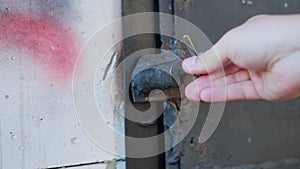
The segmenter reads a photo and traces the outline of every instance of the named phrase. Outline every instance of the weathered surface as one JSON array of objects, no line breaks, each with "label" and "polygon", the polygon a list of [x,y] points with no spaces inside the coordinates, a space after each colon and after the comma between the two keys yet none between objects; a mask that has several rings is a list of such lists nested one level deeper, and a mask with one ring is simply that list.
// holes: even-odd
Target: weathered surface
[{"label": "weathered surface", "polygon": [[[299,168],[299,163],[281,163],[286,159],[292,158],[296,160],[300,158],[300,148],[299,144],[300,138],[300,115],[299,104],[300,98],[286,102],[274,103],[263,101],[240,101],[230,102],[226,104],[224,115],[218,128],[214,134],[205,144],[199,145],[198,140],[199,134],[206,118],[209,108],[209,104],[202,103],[196,124],[189,135],[185,138],[183,155],[181,159],[181,168],[222,168],[226,167],[231,168],[246,169],[259,168],[282,169]],[[200,28],[208,37],[214,43],[226,32],[232,28],[241,24],[251,17],[257,14],[277,14],[300,13],[300,2],[295,0],[262,1],[254,0],[230,0],[226,1],[216,0],[175,0],[174,3],[174,9],[169,9],[172,5],[168,6],[166,1],[161,2],[163,11],[170,13],[174,12],[177,16],[182,17],[190,21]],[[164,44],[169,45],[173,43],[168,38],[162,38]],[[174,168],[174,166],[168,166],[168,168]],[[170,21],[161,21],[165,23]],[[193,40],[197,43],[197,39]],[[167,29],[163,27],[160,29]]]},{"label": "weathered surface", "polygon": [[[158,36],[151,34],[140,34],[142,35],[137,35],[129,38],[123,41],[124,43],[124,56],[126,57],[140,50],[148,48],[154,48],[160,46],[157,44]],[[126,135],[139,138],[142,137],[150,137],[159,133],[163,131],[162,118],[159,118],[154,124],[145,126],[126,119]],[[132,158],[126,158],[126,167],[129,169],[133,168],[134,169],[138,169],[142,168],[145,169],[164,168],[164,154],[158,155],[153,157],[136,159]],[[155,1],[149,0],[124,0],[123,5],[123,15],[129,15],[134,13],[145,12],[152,12],[157,11],[157,5],[155,4],[156,0]],[[153,23],[153,30],[159,30],[157,19],[153,18],[153,20],[149,20],[146,22]],[[148,105],[137,103],[134,104],[134,106],[144,110]],[[131,150],[134,151],[136,147],[126,144],[126,150],[129,154]],[[128,25],[124,24],[123,27],[123,31],[128,31],[132,25]],[[129,67],[129,71],[125,73],[130,73],[131,78],[131,73],[134,69],[134,65],[133,68]],[[161,143],[156,144],[158,145],[151,145],[154,147],[159,147]],[[126,104],[132,104],[130,101]]]},{"label": "weathered surface", "polygon": [[[0,97],[1,113],[0,122],[0,168],[7,169],[28,169],[86,165],[111,159],[117,158],[94,144],[88,137],[81,127],[75,112],[72,94],[72,78],[74,65],[82,46],[94,32],[107,23],[121,15],[121,1],[115,0],[99,1],[93,0],[89,1],[41,0],[37,1],[27,0],[0,0]],[[110,139],[111,144],[124,145],[124,140]],[[121,27],[114,32],[120,33]],[[105,164],[100,165],[105,168]],[[118,121],[116,124],[121,125]],[[113,115],[111,112],[111,120]]]}]

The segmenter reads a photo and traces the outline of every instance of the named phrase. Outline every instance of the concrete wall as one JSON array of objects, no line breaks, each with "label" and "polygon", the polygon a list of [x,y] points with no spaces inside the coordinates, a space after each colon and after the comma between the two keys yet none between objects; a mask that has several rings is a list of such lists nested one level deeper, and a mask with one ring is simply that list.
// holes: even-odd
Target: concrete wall
[{"label": "concrete wall", "polygon": [[[72,166],[78,168],[124,168],[124,163],[113,160],[121,158],[104,151],[89,139],[80,124],[75,111],[72,94],[72,75],[74,66],[81,49],[93,33],[109,22],[121,16],[121,0],[90,0],[86,1],[78,0],[43,0],[39,1],[23,0],[0,0],[0,97],[0,168],[7,169],[27,169]],[[103,135],[107,140],[124,152],[124,138],[107,138]],[[121,30],[121,26],[114,30],[110,30],[111,37],[120,35]],[[110,119],[114,120],[113,106],[107,105],[111,110]],[[121,48],[114,48],[110,51],[112,55]],[[121,121],[116,121],[112,124],[122,125]],[[99,39],[104,41],[114,41],[110,39]],[[108,103],[112,98],[107,98]]]}]

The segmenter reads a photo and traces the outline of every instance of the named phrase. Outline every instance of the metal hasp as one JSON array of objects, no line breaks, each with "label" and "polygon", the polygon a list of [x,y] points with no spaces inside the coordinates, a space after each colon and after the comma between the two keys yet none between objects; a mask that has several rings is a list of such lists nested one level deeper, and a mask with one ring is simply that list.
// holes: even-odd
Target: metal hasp
[{"label": "metal hasp", "polygon": [[[180,81],[180,75],[178,67],[181,63],[181,60],[175,58],[170,55],[166,54],[155,54],[151,55],[146,55],[140,58],[134,71],[132,77],[131,86],[132,96],[133,102],[149,102],[149,93],[155,89],[163,90],[167,96],[167,97],[172,98],[180,98],[180,92],[178,92],[179,87],[176,81]],[[154,99],[156,101],[162,101],[160,96],[155,96]]]},{"label": "metal hasp", "polygon": [[[180,165],[180,159],[182,150],[180,145],[172,145],[177,143],[176,141],[179,131],[180,118],[177,117],[179,111],[180,101],[183,96],[182,95],[180,88],[181,81],[184,80],[184,75],[181,69],[181,63],[182,59],[174,57],[171,53],[168,52],[160,54],[145,55],[140,58],[136,66],[132,75],[131,88],[132,94],[132,98],[133,102],[137,102],[162,101],[164,104],[163,118],[163,122],[165,130],[168,128],[170,129],[168,134],[171,136],[171,140],[169,142],[173,148],[166,153],[167,163],[174,166]],[[155,93],[156,89],[163,90],[165,97],[159,92]],[[151,99],[149,97],[151,92]]]},{"label": "metal hasp", "polygon": [[[169,150],[166,154],[168,164],[173,166],[176,168],[180,168],[180,160],[182,152],[182,143],[176,144],[177,137],[180,133],[180,109],[181,99],[185,97],[184,92],[185,85],[196,77],[183,72],[181,66],[183,58],[185,58],[196,54],[195,50],[191,47],[184,44],[183,42],[175,41],[173,44],[176,50],[166,51],[162,50],[160,54],[150,54],[141,56],[136,65],[132,74],[132,79],[130,84],[132,100],[134,102],[164,101],[163,121],[165,129],[170,129],[168,134],[172,137],[168,142],[173,148]],[[165,96],[163,96],[161,92],[155,92],[155,89],[162,90]],[[188,45],[193,45],[190,40]],[[151,98],[149,97],[151,92]]]},{"label": "metal hasp", "polygon": [[[159,54],[151,54],[142,56],[139,60],[133,72],[132,77],[131,85],[132,96],[133,102],[149,102],[149,93],[155,89],[163,90],[168,99],[179,99],[183,97],[180,92],[179,87],[194,79],[194,77],[187,74],[182,70],[181,65],[183,59],[188,57],[197,55],[197,52],[189,36],[185,35],[183,38],[187,41],[189,46],[185,45],[185,43],[177,41],[173,42],[176,49],[173,54],[171,51],[163,51]],[[161,99],[165,98],[154,94],[153,101],[164,101]]]}]

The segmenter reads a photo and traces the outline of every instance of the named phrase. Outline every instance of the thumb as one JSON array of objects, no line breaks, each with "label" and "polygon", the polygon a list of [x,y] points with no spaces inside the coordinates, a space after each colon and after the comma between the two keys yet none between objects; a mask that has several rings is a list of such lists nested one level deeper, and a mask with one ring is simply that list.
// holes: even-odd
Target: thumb
[{"label": "thumb", "polygon": [[228,54],[228,50],[224,37],[222,37],[214,46],[201,55],[199,56],[195,56],[185,59],[182,63],[183,70],[187,73],[192,74],[206,74],[211,73],[221,68],[223,68],[223,65],[227,63],[229,61]]}]

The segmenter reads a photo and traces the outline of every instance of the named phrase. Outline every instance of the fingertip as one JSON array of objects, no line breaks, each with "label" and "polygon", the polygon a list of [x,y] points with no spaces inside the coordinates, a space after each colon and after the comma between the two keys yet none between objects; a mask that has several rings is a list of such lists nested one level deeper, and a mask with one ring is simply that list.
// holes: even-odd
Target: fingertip
[{"label": "fingertip", "polygon": [[182,62],[182,67],[185,72],[189,74],[201,74],[205,72],[205,70],[202,65],[198,63],[199,56],[193,56],[191,57],[190,57],[186,59]]},{"label": "fingertip", "polygon": [[195,57],[197,56],[192,56],[194,57],[190,57],[188,58],[183,60],[182,65],[183,70],[187,73],[193,74],[192,73],[191,67],[194,67],[193,63],[194,65],[195,62]]},{"label": "fingertip", "polygon": [[197,86],[194,86],[197,84],[193,83],[190,83],[185,89],[185,94],[188,99],[194,101],[200,101],[199,90],[197,90]]},{"label": "fingertip", "polygon": [[197,101],[201,101],[201,99],[200,94],[202,90],[209,87],[210,85],[210,78],[209,80],[208,76],[202,76],[196,79],[186,86],[185,91],[185,93],[186,97],[190,100]]},{"label": "fingertip", "polygon": [[211,96],[211,89],[209,88],[205,89],[200,93],[200,99],[205,102],[211,102],[212,101]]},{"label": "fingertip", "polygon": [[229,60],[229,59],[224,51],[220,49],[218,51],[217,48],[220,45],[216,45],[212,48],[211,48],[199,56],[194,56],[186,59],[182,62],[182,66],[184,71],[190,74],[206,74],[214,72],[222,68]]}]

